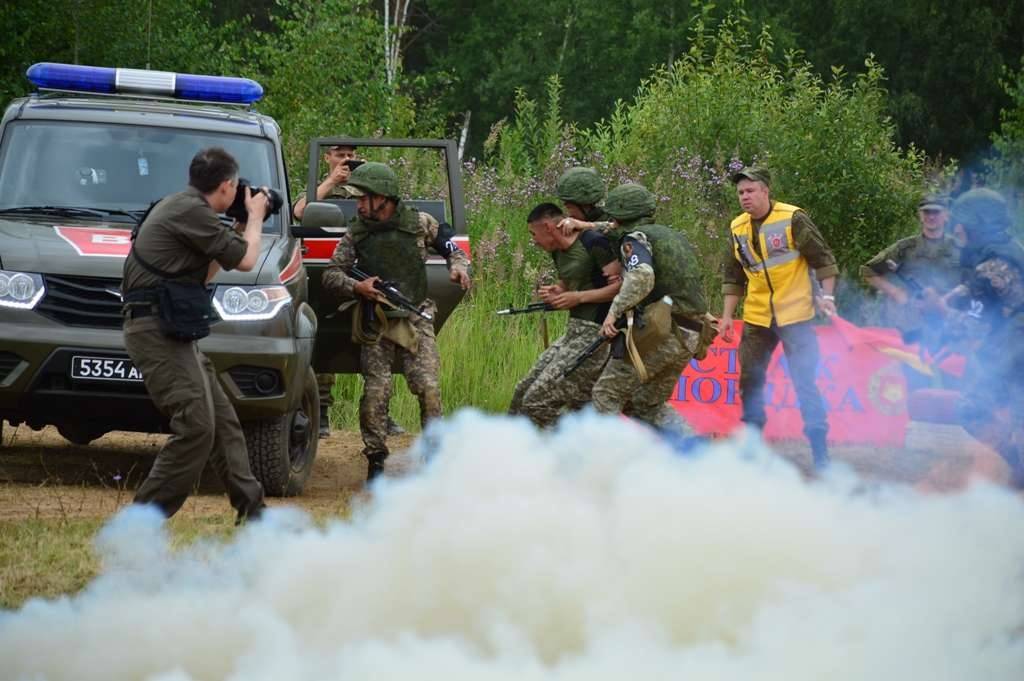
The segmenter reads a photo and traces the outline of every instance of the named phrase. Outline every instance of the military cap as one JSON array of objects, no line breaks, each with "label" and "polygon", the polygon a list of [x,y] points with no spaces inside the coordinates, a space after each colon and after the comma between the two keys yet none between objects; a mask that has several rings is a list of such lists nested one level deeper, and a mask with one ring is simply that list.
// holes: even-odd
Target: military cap
[{"label": "military cap", "polygon": [[635,219],[654,215],[656,207],[656,200],[653,194],[640,184],[623,184],[609,192],[605,206],[606,212],[613,218],[619,221]]},{"label": "military cap", "polygon": [[949,208],[949,200],[946,195],[938,193],[930,193],[924,195],[919,202],[917,206],[918,210],[945,210]]},{"label": "military cap", "polygon": [[595,205],[605,197],[605,187],[597,171],[588,167],[574,167],[563,173],[557,181],[556,190],[560,200],[581,205]]},{"label": "military cap", "polygon": [[749,166],[738,171],[731,176],[731,180],[733,184],[737,184],[742,180],[746,179],[752,181],[761,182],[770,187],[771,183],[771,178],[770,173],[767,168],[756,166]]},{"label": "military cap", "polygon": [[397,176],[392,169],[383,163],[373,162],[366,162],[353,170],[345,187],[353,196],[361,196],[366,193],[374,194],[396,199],[400,198]]}]

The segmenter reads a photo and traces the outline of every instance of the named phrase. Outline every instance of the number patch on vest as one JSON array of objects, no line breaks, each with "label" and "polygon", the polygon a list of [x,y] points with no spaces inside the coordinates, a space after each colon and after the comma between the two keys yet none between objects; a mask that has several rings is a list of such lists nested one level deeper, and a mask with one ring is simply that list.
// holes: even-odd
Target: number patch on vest
[{"label": "number patch on vest", "polygon": [[645,245],[640,241],[627,237],[622,244],[623,263],[627,272],[635,269],[644,263],[653,266],[653,260],[652,255]]}]

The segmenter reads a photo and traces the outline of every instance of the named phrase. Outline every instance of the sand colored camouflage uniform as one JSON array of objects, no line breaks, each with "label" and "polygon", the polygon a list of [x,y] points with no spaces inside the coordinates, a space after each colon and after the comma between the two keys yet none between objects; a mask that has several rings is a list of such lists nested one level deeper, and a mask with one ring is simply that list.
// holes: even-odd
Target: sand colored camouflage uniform
[{"label": "sand colored camouflage uniform", "polygon": [[[419,399],[422,424],[441,415],[441,400],[439,382],[439,357],[432,323],[412,314],[408,319],[416,333],[417,345],[415,353],[386,338],[361,345],[361,371],[364,381],[364,389],[360,404],[360,427],[364,444],[364,452],[373,467],[389,455],[386,443],[388,410],[392,387],[392,358],[398,358],[410,389]],[[357,264],[362,268],[374,272],[374,264],[358,257],[358,245],[352,231],[360,224],[366,233],[397,231],[395,225],[376,225],[357,218],[348,232],[340,240],[322,278],[323,288],[342,299],[355,297],[354,285],[358,282],[347,273]],[[398,202],[394,224],[415,224],[417,262],[408,263],[409,270],[425,281],[425,264],[431,251],[435,251],[439,225],[433,217]],[[463,251],[455,249],[447,255],[448,270],[468,270],[468,259]],[[425,298],[422,302],[424,311],[436,312],[435,303]],[[413,291],[403,289],[403,293],[415,299]]]}]

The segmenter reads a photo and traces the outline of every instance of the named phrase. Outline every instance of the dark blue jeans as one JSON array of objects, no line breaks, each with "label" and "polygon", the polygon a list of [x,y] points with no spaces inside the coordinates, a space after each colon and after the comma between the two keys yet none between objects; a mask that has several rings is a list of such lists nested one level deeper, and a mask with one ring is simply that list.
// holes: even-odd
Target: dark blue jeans
[{"label": "dark blue jeans", "polygon": [[766,422],[764,395],[767,368],[774,350],[781,340],[790,372],[797,395],[804,424],[804,432],[810,437],[812,433],[827,433],[828,425],[824,403],[815,383],[816,373],[819,360],[819,348],[816,335],[811,322],[802,322],[779,327],[773,322],[772,327],[766,328],[747,323],[744,327],[740,347],[741,374],[740,379],[740,394],[742,402],[742,421],[762,429]]}]

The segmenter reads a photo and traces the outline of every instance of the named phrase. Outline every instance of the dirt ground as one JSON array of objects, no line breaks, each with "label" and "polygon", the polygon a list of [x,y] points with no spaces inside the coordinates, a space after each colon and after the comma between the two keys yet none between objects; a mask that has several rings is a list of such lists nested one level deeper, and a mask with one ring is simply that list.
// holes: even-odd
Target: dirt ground
[{"label": "dirt ground", "polygon": [[[74,445],[65,440],[52,428],[34,431],[26,426],[14,428],[5,423],[0,451],[0,521],[28,518],[81,517],[105,517],[131,501],[134,489],[145,476],[167,435],[112,432],[86,446]],[[301,497],[285,499],[268,499],[269,505],[296,505],[312,513],[339,513],[345,511],[353,497],[363,493],[366,465],[360,453],[362,445],[358,432],[334,431],[329,438],[320,440],[313,472]],[[228,514],[231,510],[218,482],[208,469],[200,485],[199,493],[190,498],[180,513],[198,516]],[[392,456],[388,461],[385,475],[403,475],[410,467],[410,461],[404,451],[414,439],[411,435],[391,437]]]},{"label": "dirt ground", "polygon": [[[31,518],[103,518],[131,501],[134,487],[143,479],[166,436],[119,432],[112,432],[84,447],[68,443],[52,427],[36,432],[25,426],[14,428],[5,423],[0,451],[0,522]],[[866,478],[904,483],[933,493],[959,489],[978,476],[1002,483],[1006,477],[1006,468],[997,455],[973,441],[959,428],[929,424],[910,424],[906,448],[833,447],[833,457],[853,467]],[[320,441],[314,469],[302,497],[268,500],[271,505],[295,505],[317,515],[345,513],[352,501],[364,494],[365,460],[360,456],[361,442],[357,432],[334,431],[330,437]],[[229,514],[230,508],[215,479],[205,475],[199,494],[192,496],[180,513],[198,516]],[[413,464],[404,451],[414,438],[408,435],[392,438],[392,455],[385,474],[399,476],[407,473]],[[807,446],[800,442],[775,443],[779,453],[804,468],[809,458]]]}]

